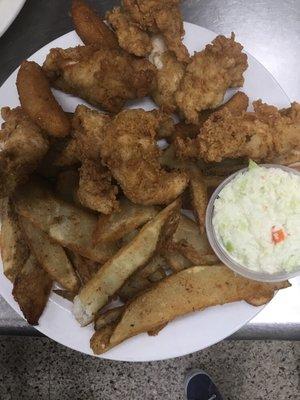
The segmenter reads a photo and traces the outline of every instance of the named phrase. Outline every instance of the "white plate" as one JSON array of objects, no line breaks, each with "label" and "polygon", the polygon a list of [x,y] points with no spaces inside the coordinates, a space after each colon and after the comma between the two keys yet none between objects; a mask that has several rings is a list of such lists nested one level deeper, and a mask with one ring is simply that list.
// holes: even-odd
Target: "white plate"
[{"label": "white plate", "polygon": [[[101,356],[106,359],[129,361],[148,361],[165,359],[180,356],[203,349],[210,346],[234,333],[256,315],[263,307],[254,307],[243,302],[238,302],[214,307],[179,318],[169,324],[157,336],[153,337],[143,334],[130,339]],[[88,344],[93,331],[92,325],[81,329],[71,313],[71,303],[54,294],[52,294],[37,329],[49,337],[64,345],[87,354],[92,354]],[[290,103],[288,98],[279,85],[266,69],[255,59],[249,55],[249,67],[245,75],[245,84],[243,89],[252,100],[260,98],[269,103],[282,107],[287,107]],[[185,23],[186,34],[185,43],[191,52],[201,49],[217,35],[213,32],[190,23]],[[30,59],[42,63],[46,55],[52,47],[68,47],[77,45],[81,43],[75,32],[73,31],[55,40],[38,51]],[[0,106],[7,105],[15,108],[19,103],[15,85],[17,70],[8,79],[0,90]],[[21,315],[20,311],[11,294],[12,285],[0,272],[0,282],[1,294],[12,307]],[[55,91],[58,99],[66,111],[73,111],[78,103],[84,103],[80,99]],[[148,109],[154,107],[153,103],[148,99],[130,106],[138,105]]]},{"label": "white plate", "polygon": [[2,36],[16,18],[24,4],[26,0],[0,0],[0,37]]}]

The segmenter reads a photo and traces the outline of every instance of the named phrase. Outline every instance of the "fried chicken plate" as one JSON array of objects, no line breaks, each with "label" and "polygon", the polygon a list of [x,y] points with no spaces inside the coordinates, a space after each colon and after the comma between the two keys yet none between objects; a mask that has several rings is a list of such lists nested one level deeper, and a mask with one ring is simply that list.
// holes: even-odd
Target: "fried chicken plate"
[{"label": "fried chicken plate", "polygon": [[300,151],[300,103],[292,103],[290,108],[283,110],[278,110],[276,107],[265,104],[259,99],[253,103],[254,112],[243,112],[240,114],[236,114],[225,108],[220,111],[213,114],[204,124],[198,136],[194,139],[176,139],[177,151],[181,157],[191,157],[202,158],[208,162],[219,162],[227,158],[233,158],[246,157],[258,161],[266,161],[270,162],[279,157],[287,157],[291,152]]},{"label": "fried chicken plate", "polygon": [[179,61],[188,62],[189,58],[188,51],[182,42],[182,38],[184,34],[183,22],[179,7],[181,0],[122,0],[122,7],[118,7],[107,13],[107,19],[115,31],[118,38],[119,44],[123,49],[137,56],[148,56],[152,50],[151,37],[154,34],[161,34],[167,47],[175,56]]},{"label": "fried chicken plate", "polygon": [[121,110],[127,100],[139,98],[143,97],[149,93],[154,75],[155,68],[147,59],[139,59],[132,56],[119,49],[112,49],[105,47],[90,45],[92,46],[79,46],[74,48],[64,49],[55,48],[50,51],[44,63],[43,68],[52,85],[58,89],[78,96],[84,99],[90,103],[103,109],[109,112],[116,113]]},{"label": "fried chicken plate", "polygon": [[219,106],[222,102],[227,89],[242,86],[244,81],[243,73],[247,68],[247,55],[242,52],[243,47],[235,41],[234,33],[229,39],[223,36],[217,36],[212,42],[212,44],[208,44],[203,51],[195,53],[187,67],[184,75],[176,92],[175,97],[179,111],[187,122],[196,124],[198,122],[199,114],[202,110],[213,109]]}]

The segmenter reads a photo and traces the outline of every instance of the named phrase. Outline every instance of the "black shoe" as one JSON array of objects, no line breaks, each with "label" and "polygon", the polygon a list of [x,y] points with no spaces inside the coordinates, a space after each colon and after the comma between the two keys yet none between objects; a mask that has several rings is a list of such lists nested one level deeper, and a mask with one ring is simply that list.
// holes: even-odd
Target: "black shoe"
[{"label": "black shoe", "polygon": [[223,398],[219,392],[216,386],[208,374],[203,371],[199,369],[195,369],[190,371],[187,375],[185,379],[184,385],[185,395],[187,400],[223,400]]}]

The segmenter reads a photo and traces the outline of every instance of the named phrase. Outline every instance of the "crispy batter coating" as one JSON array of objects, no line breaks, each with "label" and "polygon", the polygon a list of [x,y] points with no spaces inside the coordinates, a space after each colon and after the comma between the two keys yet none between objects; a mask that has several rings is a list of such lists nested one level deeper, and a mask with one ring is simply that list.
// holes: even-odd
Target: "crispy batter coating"
[{"label": "crispy batter coating", "polygon": [[149,35],[138,26],[135,22],[131,20],[128,14],[123,11],[120,7],[116,7],[109,11],[106,16],[108,21],[112,26],[116,33],[120,47],[128,52],[137,56],[141,57],[149,55],[152,49],[152,45],[151,40]]},{"label": "crispy batter coating", "polygon": [[245,112],[239,115],[235,115],[226,108],[212,115],[204,125],[196,139],[186,141],[178,139],[177,148],[181,156],[194,157],[199,157],[208,162],[219,162],[226,158],[232,158],[247,157],[259,161],[271,161],[277,157],[282,156],[296,150],[300,150],[300,105],[297,103],[293,103],[287,112],[283,114],[275,107],[264,104],[260,100],[253,103],[254,108],[254,112]]},{"label": "crispy batter coating", "polygon": [[36,62],[23,61],[18,72],[16,83],[21,105],[24,110],[36,124],[50,135],[60,137],[68,135],[70,132],[70,122],[68,117],[54,97],[51,91],[49,83],[40,66]]},{"label": "crispy batter coating", "polygon": [[105,133],[104,129],[106,125],[110,122],[111,118],[107,114],[96,111],[89,108],[83,105],[79,105],[76,109],[73,120],[74,136],[77,145],[77,149],[79,154],[79,159],[87,159],[95,161],[100,161],[100,147],[103,136]]},{"label": "crispy batter coating", "polygon": [[159,120],[150,112],[146,112],[140,109],[134,110],[124,110],[112,119],[111,123],[106,126],[102,142],[100,145],[102,162],[108,166],[114,178],[118,181],[127,197],[134,203],[149,205],[160,204],[168,204],[182,193],[188,183],[188,179],[185,173],[179,172],[166,172],[161,166],[159,162],[159,157],[160,153],[155,140],[159,126]]},{"label": "crispy batter coating", "polygon": [[155,68],[150,62],[145,59],[138,59],[118,49],[101,48],[93,46],[80,46],[64,50],[56,48],[51,50],[47,57],[43,67],[53,86],[68,93],[81,97],[90,103],[103,109],[109,112],[116,113],[120,111],[127,100],[141,98],[149,93],[154,75]]},{"label": "crispy batter coating", "polygon": [[239,43],[235,42],[233,33],[230,39],[220,35],[211,43],[207,45],[203,51],[196,53],[192,58],[186,69],[186,73],[180,83],[180,87],[176,93],[176,98],[177,106],[187,122],[198,123],[199,113],[203,110],[211,108],[215,108],[222,103],[225,93],[228,88],[242,86],[244,81],[243,74],[247,67],[247,55],[241,52],[243,48]]},{"label": "crispy batter coating", "polygon": [[27,179],[28,175],[34,171],[38,164],[48,151],[49,145],[48,140],[37,125],[28,117],[20,107],[13,109],[6,107],[1,109],[1,115],[5,122],[2,125],[2,129],[0,132],[0,141],[2,149],[0,153],[0,197],[4,197],[10,195],[16,188],[16,187]]},{"label": "crispy batter coating", "polygon": [[189,58],[189,54],[186,48],[182,42],[182,38],[184,35],[184,31],[182,18],[179,7],[180,0],[166,0],[162,1],[158,0],[123,0],[123,7],[125,11],[133,21],[139,25],[144,30],[153,33],[161,33],[163,36],[169,50],[173,52],[179,61],[188,62]]},{"label": "crispy batter coating", "polygon": [[161,68],[157,68],[156,74],[156,78],[153,83],[153,87],[151,91],[152,98],[155,102],[163,111],[172,113],[176,111],[177,107],[175,99],[175,93],[178,88],[185,71],[185,65],[174,57],[171,52],[165,52],[160,56]]},{"label": "crispy batter coating", "polygon": [[79,187],[77,193],[78,198],[82,205],[86,207],[104,214],[110,214],[113,212],[118,210],[119,204],[116,198],[118,191],[117,186],[111,184],[111,180],[112,178],[110,172],[98,162],[86,160],[81,164],[80,172]]},{"label": "crispy batter coating", "polygon": [[95,44],[112,48],[118,48],[118,42],[116,37],[114,33],[108,27],[92,8],[82,0],[73,0],[72,3],[71,13],[76,32],[85,45]]}]

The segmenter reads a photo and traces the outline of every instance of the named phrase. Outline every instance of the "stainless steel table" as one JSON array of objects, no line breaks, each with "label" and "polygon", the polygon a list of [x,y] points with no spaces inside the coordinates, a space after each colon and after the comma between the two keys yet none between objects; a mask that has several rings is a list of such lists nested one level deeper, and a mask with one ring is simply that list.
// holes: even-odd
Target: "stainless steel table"
[{"label": "stainless steel table", "polygon": [[[235,32],[238,39],[252,55],[262,62],[278,81],[291,99],[300,101],[300,76],[299,72],[300,50],[300,0],[188,0],[181,2],[185,20],[203,26],[216,32],[228,35],[231,31]],[[23,9],[13,24],[0,40],[0,83],[1,85],[22,60],[50,41],[73,29],[69,14],[71,0],[27,0]],[[271,303],[255,318],[230,338],[236,339],[281,339],[300,340],[300,282],[294,282],[292,287],[279,293]],[[29,326],[0,298],[0,334],[10,334],[33,335],[39,333]],[[95,0],[89,2],[104,14],[107,9],[119,3],[118,1],[107,1]]]}]

